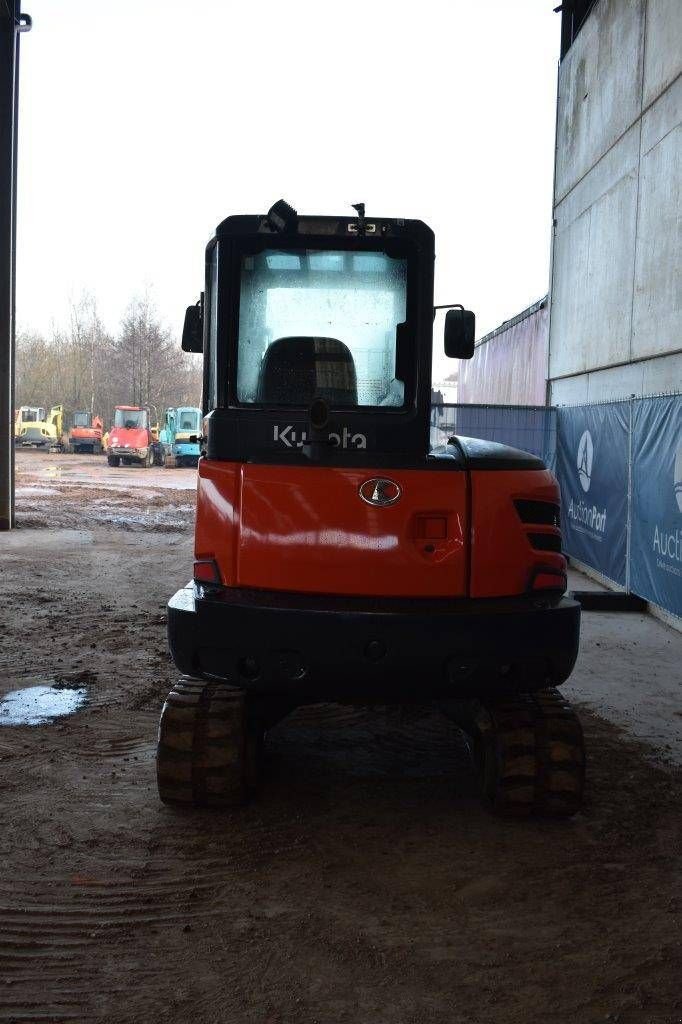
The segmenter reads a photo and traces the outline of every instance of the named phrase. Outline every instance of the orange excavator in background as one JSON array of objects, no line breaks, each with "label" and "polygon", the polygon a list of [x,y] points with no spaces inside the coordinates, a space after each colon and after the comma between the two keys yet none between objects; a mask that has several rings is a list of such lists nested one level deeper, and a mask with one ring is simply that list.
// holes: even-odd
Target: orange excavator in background
[{"label": "orange excavator in background", "polygon": [[102,450],[103,422],[100,416],[92,416],[89,412],[82,411],[73,413],[71,426],[63,438],[63,451],[67,453],[83,453],[100,454]]},{"label": "orange excavator in background", "polygon": [[[205,290],[199,303],[187,309],[182,348],[204,357],[203,456],[199,459],[193,578],[167,605],[170,651],[183,677],[170,692],[161,714],[157,760],[159,795],[167,803],[229,806],[248,798],[256,783],[264,734],[301,703],[433,703],[468,734],[483,798],[500,814],[570,816],[581,808],[585,759],[581,723],[557,689],[572,673],[578,651],[580,608],[566,593],[567,563],[561,549],[560,494],[556,479],[538,457],[501,444],[457,435],[436,448],[430,445],[434,235],[422,221],[367,216],[359,203],[356,217],[302,216],[281,200],[265,215],[233,216],[222,222],[207,249]],[[470,359],[474,350],[474,315],[460,306],[450,308],[445,319],[445,356]]]}]

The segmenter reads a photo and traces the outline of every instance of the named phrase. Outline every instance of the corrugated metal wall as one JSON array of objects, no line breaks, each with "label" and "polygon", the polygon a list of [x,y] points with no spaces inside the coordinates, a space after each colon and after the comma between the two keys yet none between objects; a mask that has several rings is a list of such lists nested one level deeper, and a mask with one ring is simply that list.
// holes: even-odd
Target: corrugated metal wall
[{"label": "corrugated metal wall", "polygon": [[548,352],[548,313],[545,298],[485,337],[477,344],[473,358],[460,364],[458,399],[460,404],[477,403],[499,405],[544,405],[546,400],[546,379]]}]

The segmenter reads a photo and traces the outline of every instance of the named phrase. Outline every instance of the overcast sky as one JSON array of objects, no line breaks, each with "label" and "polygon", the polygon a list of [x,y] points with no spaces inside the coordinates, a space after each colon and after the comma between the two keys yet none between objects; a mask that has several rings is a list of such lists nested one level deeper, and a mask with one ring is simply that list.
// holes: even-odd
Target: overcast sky
[{"label": "overcast sky", "polygon": [[202,285],[203,250],[217,223],[230,213],[258,213],[283,196],[302,213],[349,214],[351,202],[365,201],[368,214],[424,219],[436,232],[436,302],[461,302],[476,311],[479,337],[545,293],[548,281],[556,80],[560,24],[552,0],[345,0],[335,3],[312,0],[203,0],[197,3],[158,0],[26,0],[34,30],[21,38],[20,141],[17,294],[18,327],[49,331],[51,321],[66,322],[69,300],[86,290],[95,294],[106,326],[115,329],[132,294],[150,287],[162,319],[179,333],[185,306],[196,299]]}]

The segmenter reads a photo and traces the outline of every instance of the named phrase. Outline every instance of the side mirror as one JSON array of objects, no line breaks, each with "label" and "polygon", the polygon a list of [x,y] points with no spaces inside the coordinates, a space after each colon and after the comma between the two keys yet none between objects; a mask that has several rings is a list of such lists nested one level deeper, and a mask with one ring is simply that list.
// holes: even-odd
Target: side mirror
[{"label": "side mirror", "polygon": [[203,352],[203,318],[201,304],[198,304],[187,307],[185,315],[181,347],[184,352],[199,353]]},{"label": "side mirror", "polygon": [[445,355],[450,358],[469,359],[473,356],[475,344],[475,315],[472,311],[466,310],[462,307],[449,309],[446,314],[444,332],[444,343]]}]

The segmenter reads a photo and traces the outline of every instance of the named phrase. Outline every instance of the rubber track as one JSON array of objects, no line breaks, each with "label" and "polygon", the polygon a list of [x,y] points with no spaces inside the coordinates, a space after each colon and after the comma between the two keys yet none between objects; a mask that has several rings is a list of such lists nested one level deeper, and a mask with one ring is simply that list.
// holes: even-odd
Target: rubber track
[{"label": "rubber track", "polygon": [[578,718],[568,702],[554,688],[503,700],[480,703],[475,718],[484,798],[500,813],[511,816],[527,816],[531,814],[554,817],[570,817],[582,807],[585,770],[585,755],[582,729]]},{"label": "rubber track", "polygon": [[251,758],[247,756],[246,704],[243,692],[225,684],[182,678],[170,692],[161,713],[157,752],[157,778],[160,798],[167,803],[209,806],[232,806],[243,803],[247,797],[252,773]]}]

